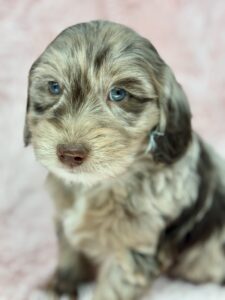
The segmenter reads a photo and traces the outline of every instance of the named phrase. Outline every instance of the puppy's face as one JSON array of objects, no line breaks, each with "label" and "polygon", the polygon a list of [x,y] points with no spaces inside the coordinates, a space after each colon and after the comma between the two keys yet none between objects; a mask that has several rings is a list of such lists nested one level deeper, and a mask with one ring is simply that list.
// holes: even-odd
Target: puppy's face
[{"label": "puppy's face", "polygon": [[70,181],[90,183],[107,178],[114,177],[126,171],[140,153],[144,152],[147,146],[149,133],[160,123],[160,89],[162,85],[164,64],[151,44],[131,30],[121,25],[99,21],[77,25],[67,29],[56,38],[33,65],[30,72],[27,117],[25,131],[25,140],[27,144],[31,142],[38,160],[52,172]]}]

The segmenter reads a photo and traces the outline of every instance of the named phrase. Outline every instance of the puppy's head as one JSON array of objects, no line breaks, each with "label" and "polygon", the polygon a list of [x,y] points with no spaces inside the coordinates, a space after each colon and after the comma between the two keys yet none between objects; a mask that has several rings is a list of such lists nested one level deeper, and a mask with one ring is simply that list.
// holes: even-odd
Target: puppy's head
[{"label": "puppy's head", "polygon": [[188,145],[191,135],[189,108],[184,94],[168,66],[164,63],[151,43],[127,27],[113,23],[101,21],[93,21],[68,28],[57,37],[31,67],[29,79],[27,112],[24,136],[26,145],[32,143],[38,160],[52,172],[66,179],[90,183],[105,178],[114,177],[126,171],[129,166],[148,149],[149,138],[156,130],[163,134],[155,138],[156,148],[148,153],[154,161],[168,164],[172,163],[182,156]]}]

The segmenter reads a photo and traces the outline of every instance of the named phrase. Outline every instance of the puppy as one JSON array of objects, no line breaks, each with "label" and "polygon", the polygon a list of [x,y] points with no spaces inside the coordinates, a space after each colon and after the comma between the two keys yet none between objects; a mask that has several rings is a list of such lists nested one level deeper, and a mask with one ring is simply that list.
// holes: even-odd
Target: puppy
[{"label": "puppy", "polygon": [[176,80],[171,70],[161,58],[150,42],[125,26],[105,21],[92,21],[67,28],[51,43],[40,57],[35,61],[30,70],[27,109],[24,137],[26,146],[31,143],[38,161],[49,170],[48,185],[54,201],[56,210],[55,221],[59,244],[59,261],[57,270],[47,286],[55,296],[62,294],[75,295],[77,286],[97,273],[97,285],[94,295],[94,300],[136,300],[143,296],[155,278],[163,274],[199,283],[210,281],[223,284],[225,277],[225,171],[224,162],[192,131],[190,109],[184,92]]}]

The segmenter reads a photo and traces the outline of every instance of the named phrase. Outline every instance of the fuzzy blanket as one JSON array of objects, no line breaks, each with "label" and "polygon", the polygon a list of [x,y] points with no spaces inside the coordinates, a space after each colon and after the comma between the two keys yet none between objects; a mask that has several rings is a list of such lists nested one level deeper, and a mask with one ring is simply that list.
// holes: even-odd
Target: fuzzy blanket
[{"label": "fuzzy blanket", "polygon": [[[44,187],[44,180],[46,173],[36,162],[31,149],[23,147],[22,136],[26,101],[27,79],[28,70],[32,63],[57,33],[69,25],[98,18],[116,21],[130,26],[151,40],[167,63],[171,66],[189,96],[193,114],[193,126],[204,138],[214,146],[221,155],[225,157],[225,92],[225,1],[221,0],[212,1],[208,0],[167,0],[163,1],[149,0],[69,0],[65,1],[53,0],[18,0],[0,1],[0,146],[0,300],[19,300],[42,299],[42,295],[37,292],[37,288],[49,275],[55,267],[57,252],[56,241],[51,220],[53,212],[52,206]],[[162,278],[155,283],[147,298],[153,300],[202,300],[210,300],[225,299],[225,289],[212,284],[197,286],[177,281],[172,281]],[[91,287],[82,290],[81,299],[90,299]]]}]

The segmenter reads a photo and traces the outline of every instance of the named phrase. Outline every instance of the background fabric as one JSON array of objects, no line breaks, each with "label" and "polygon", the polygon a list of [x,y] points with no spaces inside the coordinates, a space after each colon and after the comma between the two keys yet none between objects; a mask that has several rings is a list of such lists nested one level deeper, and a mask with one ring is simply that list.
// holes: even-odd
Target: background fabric
[{"label": "background fabric", "polygon": [[[151,0],[69,0],[65,1],[51,0],[46,1],[18,0],[0,0],[0,300],[27,300],[34,297],[37,286],[47,278],[54,268],[57,254],[55,237],[51,220],[53,209],[44,187],[45,170],[36,162],[31,148],[24,148],[22,138],[26,102],[27,76],[31,64],[57,34],[66,27],[73,24],[98,18],[112,20],[130,26],[152,41],[165,61],[172,67],[179,81],[187,92],[192,109],[194,128],[225,157],[225,92],[225,1],[221,0],[212,1],[208,0],[167,0],[161,1]],[[164,279],[160,279],[153,286],[148,298],[154,300],[206,299],[208,300],[225,299],[225,289],[212,284],[197,286],[186,283]],[[90,294],[86,288],[82,299],[90,299]]]}]

